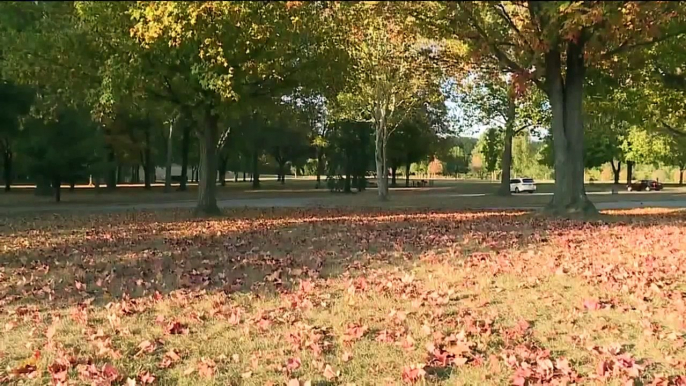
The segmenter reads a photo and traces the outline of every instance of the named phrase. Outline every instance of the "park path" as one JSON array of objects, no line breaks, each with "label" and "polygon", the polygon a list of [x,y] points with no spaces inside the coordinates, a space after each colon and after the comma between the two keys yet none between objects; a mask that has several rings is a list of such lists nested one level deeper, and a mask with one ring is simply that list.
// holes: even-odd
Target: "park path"
[{"label": "park path", "polygon": [[[180,201],[110,204],[94,205],[90,204],[76,205],[61,205],[39,206],[32,207],[27,206],[0,208],[0,215],[5,214],[58,213],[63,212],[112,212],[125,211],[148,210],[191,209],[195,207],[196,202],[191,200]],[[274,197],[272,198],[246,198],[219,200],[217,205],[221,208],[241,208],[245,207],[262,208],[280,207],[281,208],[314,207],[322,205],[336,206],[336,198],[298,197]],[[663,200],[629,201],[601,202],[595,204],[598,209],[627,209],[651,207],[662,208],[686,208],[686,198],[677,200]],[[522,205],[514,205],[510,207],[481,208],[485,210],[494,209],[500,210],[505,209],[517,209],[534,210],[541,207]],[[438,194],[430,196],[449,198],[462,196],[466,197],[485,196],[485,194]]]}]

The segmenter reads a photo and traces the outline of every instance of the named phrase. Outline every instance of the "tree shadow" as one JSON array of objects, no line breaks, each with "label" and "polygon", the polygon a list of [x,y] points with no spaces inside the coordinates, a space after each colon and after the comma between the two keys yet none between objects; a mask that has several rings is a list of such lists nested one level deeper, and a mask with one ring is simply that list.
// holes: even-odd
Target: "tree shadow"
[{"label": "tree shadow", "polygon": [[[489,258],[507,251],[531,248],[547,243],[553,238],[583,230],[602,231],[612,227],[620,227],[627,232],[667,224],[681,227],[686,224],[686,211],[656,211],[652,214],[632,215],[630,211],[617,211],[590,222],[546,218],[523,211],[484,211],[371,210],[359,209],[253,209],[228,211],[222,219],[198,220],[182,212],[172,214],[147,213],[78,217],[37,217],[13,227],[11,232],[0,228],[0,241],[10,242],[10,238],[36,238],[22,248],[17,239],[0,254],[0,307],[47,304],[66,308],[90,298],[95,306],[125,297],[135,298],[159,293],[164,294],[180,289],[233,292],[268,291],[287,291],[292,283],[313,278],[334,278],[346,274],[354,265],[380,265],[409,266],[422,256],[458,250],[455,259],[465,259],[477,253]],[[571,237],[566,242],[584,243]]]}]

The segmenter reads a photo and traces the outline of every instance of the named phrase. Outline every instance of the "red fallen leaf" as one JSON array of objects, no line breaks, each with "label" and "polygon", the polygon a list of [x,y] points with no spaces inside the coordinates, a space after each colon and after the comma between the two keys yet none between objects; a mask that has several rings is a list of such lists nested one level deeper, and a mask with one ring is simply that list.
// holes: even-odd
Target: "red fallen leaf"
[{"label": "red fallen leaf", "polygon": [[363,325],[355,324],[349,324],[343,337],[343,341],[347,343],[351,342],[356,341],[362,338],[367,331],[368,327]]},{"label": "red fallen leaf", "polygon": [[331,366],[327,364],[325,367],[323,374],[323,375],[326,379],[330,381],[336,378],[338,375],[332,368]]},{"label": "red fallen leaf", "polygon": [[287,361],[286,368],[289,373],[296,370],[300,368],[302,364],[300,358],[294,357],[296,358],[289,358]]},{"label": "red fallen leaf", "polygon": [[66,382],[68,375],[68,370],[71,365],[69,361],[65,358],[57,358],[52,364],[48,366],[48,371],[51,375],[51,380],[52,378],[53,383],[57,384]]},{"label": "red fallen leaf", "polygon": [[165,353],[161,362],[158,366],[161,368],[168,368],[170,367],[177,362],[181,360],[179,353],[176,349],[172,349]]},{"label": "red fallen leaf", "polygon": [[413,384],[424,378],[427,372],[424,369],[424,365],[418,364],[419,365],[404,366],[402,371],[402,375],[401,377],[403,381],[409,383]]},{"label": "red fallen leaf", "polygon": [[588,310],[597,310],[601,309],[601,307],[600,303],[596,300],[592,299],[587,299],[583,301],[583,307]]},{"label": "red fallen leaf", "polygon": [[272,323],[270,320],[262,318],[257,324],[257,325],[260,329],[264,331],[269,329]]},{"label": "red fallen leaf", "polygon": [[155,382],[156,377],[152,374],[147,371],[144,371],[137,376],[140,380],[142,384],[151,384]]},{"label": "red fallen leaf", "polygon": [[178,321],[172,321],[166,326],[165,333],[167,334],[176,335],[181,334],[185,335],[189,333],[189,331],[186,325],[181,323]]},{"label": "red fallen leaf", "polygon": [[155,350],[156,346],[154,343],[147,340],[141,342],[138,347],[139,351],[133,356],[136,357],[140,356],[144,353],[151,353]]},{"label": "red fallen leaf", "polygon": [[104,364],[101,371],[103,378],[104,378],[109,381],[112,382],[116,381],[119,377],[119,373],[116,368],[109,364]]},{"label": "red fallen leaf", "polygon": [[201,362],[197,365],[198,372],[202,377],[207,378],[212,378],[214,375],[216,368],[216,364],[213,360],[204,358],[201,358]]}]

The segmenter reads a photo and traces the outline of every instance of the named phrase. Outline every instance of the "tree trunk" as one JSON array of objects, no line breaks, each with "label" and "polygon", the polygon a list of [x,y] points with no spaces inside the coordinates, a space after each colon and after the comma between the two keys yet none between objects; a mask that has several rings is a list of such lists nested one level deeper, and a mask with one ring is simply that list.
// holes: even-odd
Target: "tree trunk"
[{"label": "tree trunk", "polygon": [[279,163],[279,176],[281,184],[284,185],[285,183],[285,165],[286,161],[284,160],[280,161],[278,161]]},{"label": "tree trunk", "polygon": [[218,167],[219,171],[219,175],[220,185],[223,187],[227,186],[226,185],[226,176],[227,170],[228,156],[224,157],[220,156],[219,161],[220,161]]},{"label": "tree trunk", "polygon": [[12,167],[13,155],[11,151],[5,149],[4,154],[4,175],[5,189],[4,187],[5,192],[9,192],[11,190],[12,176]]},{"label": "tree trunk", "polygon": [[616,167],[614,161],[615,160],[611,160],[611,165],[613,173],[614,180],[614,184],[619,184],[621,168],[621,162],[618,161]]},{"label": "tree trunk", "polygon": [[205,112],[205,128],[200,139],[200,167],[201,171],[199,171],[198,200],[195,212],[199,215],[218,215],[220,212],[216,199],[217,159],[216,153],[218,140],[218,117],[213,115],[212,108],[208,106]]},{"label": "tree trunk", "polygon": [[70,181],[70,192],[74,192],[75,190],[75,181],[76,180],[72,179]]},{"label": "tree trunk", "polygon": [[580,214],[584,215],[598,213],[595,207],[587,197],[584,184],[583,139],[582,105],[583,97],[583,84],[585,73],[585,68],[583,54],[584,44],[582,40],[578,43],[568,42],[566,78],[563,81],[562,72],[561,53],[554,49],[548,52],[545,57],[546,85],[545,90],[549,97],[552,111],[552,124],[551,130],[553,135],[555,166],[555,182],[553,198],[546,208],[549,213],[556,215]]},{"label": "tree trunk", "polygon": [[59,203],[61,200],[61,180],[59,176],[56,176],[53,180],[53,188],[55,197],[55,201]]},{"label": "tree trunk", "polygon": [[681,186],[683,185],[684,177],[683,179],[684,175],[684,170],[686,169],[682,168],[680,170],[679,185]]},{"label": "tree trunk", "polygon": [[500,185],[499,189],[497,193],[501,196],[511,196],[510,187],[511,172],[512,158],[512,149],[513,133],[511,128],[506,128],[505,132],[505,136],[503,146],[502,165],[502,169]]},{"label": "tree trunk", "polygon": [[634,161],[626,161],[627,171],[626,177],[627,179],[627,185],[630,185],[633,179],[633,175],[632,177],[633,171]]},{"label": "tree trunk", "polygon": [[190,145],[190,133],[191,127],[186,123],[184,123],[182,138],[182,148],[181,175],[180,180],[179,191],[187,191],[188,160]]},{"label": "tree trunk", "polygon": [[397,166],[393,165],[391,169],[391,185],[392,187],[396,187],[396,180]]},{"label": "tree trunk", "polygon": [[323,163],[322,165],[323,157],[323,152],[321,148],[317,146],[316,151],[316,158],[317,162],[316,171],[316,187],[314,188],[319,189],[321,186],[321,175],[323,171]]},{"label": "tree trunk", "polygon": [[385,152],[386,148],[386,137],[385,133],[386,131],[384,117],[382,116],[377,123],[375,141],[375,156],[377,176],[378,194],[380,200],[384,201],[388,199],[388,185],[386,161],[386,156]]},{"label": "tree trunk", "polygon": [[239,172],[237,171],[232,172],[234,173],[234,182],[238,182],[239,181],[238,174]]},{"label": "tree trunk", "polygon": [[253,153],[252,158],[253,165],[252,166],[252,188],[255,189],[260,189],[259,168],[259,157],[258,152],[256,149]]},{"label": "tree trunk", "polygon": [[150,132],[151,128],[148,126],[145,131],[145,137],[144,160],[144,173],[145,183],[144,190],[151,190],[151,185],[154,180],[154,166],[152,163],[151,145],[150,136]]},{"label": "tree trunk", "polygon": [[172,155],[173,143],[172,139],[173,129],[174,122],[173,121],[169,123],[169,129],[167,141],[167,149],[165,169],[165,185],[164,190],[167,194],[172,191],[172,173],[171,169],[172,167]]},{"label": "tree trunk", "polygon": [[405,186],[408,187],[410,186],[410,170],[411,166],[410,162],[407,162],[405,168]]},{"label": "tree trunk", "polygon": [[107,175],[107,180],[106,182],[108,190],[115,190],[117,183],[116,174],[116,170],[114,166],[115,162],[115,157],[114,150],[110,147],[108,155],[108,160],[109,166],[108,164],[109,169]]},{"label": "tree trunk", "polygon": [[512,146],[513,138],[515,134],[514,127],[516,116],[516,105],[514,89],[510,89],[508,97],[508,108],[506,117],[507,119],[505,126],[505,133],[503,146],[502,163],[501,183],[498,191],[498,195],[503,196],[511,196],[510,187],[512,156]]},{"label": "tree trunk", "polygon": [[243,171],[243,176],[242,181],[244,182],[248,181],[246,179],[246,173],[247,172]]}]

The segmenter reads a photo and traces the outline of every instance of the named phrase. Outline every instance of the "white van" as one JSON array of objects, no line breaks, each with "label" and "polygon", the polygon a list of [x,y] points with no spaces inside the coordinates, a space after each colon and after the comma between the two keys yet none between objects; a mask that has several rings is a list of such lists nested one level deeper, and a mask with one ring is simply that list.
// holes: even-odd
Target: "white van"
[{"label": "white van", "polygon": [[516,193],[525,192],[532,193],[536,191],[536,186],[534,180],[530,178],[516,178],[510,180],[510,193]]}]

